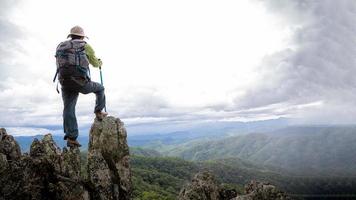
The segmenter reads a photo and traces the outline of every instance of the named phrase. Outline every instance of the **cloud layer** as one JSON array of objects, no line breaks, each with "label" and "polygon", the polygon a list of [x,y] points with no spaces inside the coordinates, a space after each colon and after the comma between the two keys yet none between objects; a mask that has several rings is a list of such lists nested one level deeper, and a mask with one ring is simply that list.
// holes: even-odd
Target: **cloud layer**
[{"label": "cloud layer", "polygon": [[[286,111],[279,113],[301,118],[305,121],[320,123],[352,123],[356,113],[356,80],[353,76],[356,72],[356,26],[356,2],[345,0],[336,1],[330,0],[301,1],[293,0],[282,1],[263,0],[261,2],[275,15],[279,18],[279,22],[292,31],[289,47],[284,50],[265,57],[260,67],[260,81],[246,92],[243,98],[235,99],[236,106],[240,108],[275,107],[269,111],[277,113],[281,109]],[[296,109],[284,109],[292,106]],[[301,106],[307,104],[315,106]]]},{"label": "cloud layer", "polygon": [[[0,126],[16,127],[21,126],[50,127],[60,127],[62,123],[62,106],[61,97],[56,94],[51,80],[55,66],[53,57],[55,46],[73,24],[72,19],[78,18],[78,23],[86,25],[88,32],[96,37],[88,41],[99,50],[98,55],[104,55],[104,72],[109,112],[122,118],[130,125],[141,124],[150,124],[189,123],[194,121],[239,120],[253,120],[283,117],[297,118],[304,123],[352,123],[356,115],[356,81],[354,77],[356,70],[356,2],[345,0],[336,1],[330,0],[255,0],[254,5],[247,1],[227,1],[226,4],[201,1],[185,1],[172,5],[159,0],[152,3],[143,2],[142,8],[127,2],[119,5],[86,3],[88,11],[108,11],[98,16],[87,15],[88,21],[82,20],[73,11],[69,16],[59,17],[56,13],[60,6],[65,6],[63,2],[33,1],[26,2],[6,0],[0,2],[0,105],[0,112],[10,114],[0,116]],[[92,120],[93,95],[81,95],[77,107],[77,113],[81,128],[87,128]],[[47,7],[45,15],[50,19],[41,21],[44,17],[34,12],[38,4]],[[246,6],[246,20],[235,13],[239,6]],[[117,27],[104,25],[100,22],[117,17]],[[97,82],[99,76],[97,70],[92,70],[92,77]],[[49,32],[38,31],[43,27],[51,27]],[[116,36],[115,40],[107,37],[107,31]],[[153,10],[159,5],[166,9]],[[24,12],[23,16],[13,15]],[[200,8],[200,16],[195,13]],[[259,21],[266,17],[268,21]],[[261,63],[255,68],[256,63]]]},{"label": "cloud layer", "polygon": [[[0,71],[1,69],[0,78],[1,80],[5,80],[10,74],[15,73],[15,69],[18,64],[13,58],[21,49],[19,45],[19,40],[24,37],[22,30],[11,21],[11,14],[14,7],[19,4],[18,0],[4,0],[0,2],[0,53],[1,57],[0,62]],[[0,81],[0,89],[4,88],[4,81]]]}]

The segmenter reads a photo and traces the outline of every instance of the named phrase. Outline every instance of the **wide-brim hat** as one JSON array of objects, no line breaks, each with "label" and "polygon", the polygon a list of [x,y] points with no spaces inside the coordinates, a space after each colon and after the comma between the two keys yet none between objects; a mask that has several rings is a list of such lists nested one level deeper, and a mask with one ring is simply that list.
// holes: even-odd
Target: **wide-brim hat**
[{"label": "wide-brim hat", "polygon": [[71,28],[70,32],[67,37],[68,38],[72,35],[74,35],[89,38],[85,35],[84,30],[82,27],[78,26],[73,26],[75,27]]}]

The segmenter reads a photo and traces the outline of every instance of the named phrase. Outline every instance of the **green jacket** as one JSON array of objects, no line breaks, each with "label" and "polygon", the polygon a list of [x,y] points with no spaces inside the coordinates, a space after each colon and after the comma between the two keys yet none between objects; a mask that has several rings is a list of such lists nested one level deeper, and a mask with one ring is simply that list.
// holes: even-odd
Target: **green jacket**
[{"label": "green jacket", "polygon": [[85,44],[84,49],[85,47],[85,52],[88,58],[90,64],[94,67],[101,67],[102,65],[102,61],[95,56],[95,53],[93,49],[89,44]]}]

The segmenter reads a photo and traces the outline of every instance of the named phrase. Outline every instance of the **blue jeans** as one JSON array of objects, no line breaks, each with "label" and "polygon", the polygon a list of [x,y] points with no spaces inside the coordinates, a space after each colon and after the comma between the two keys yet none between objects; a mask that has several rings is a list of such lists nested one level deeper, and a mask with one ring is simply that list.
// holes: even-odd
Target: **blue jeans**
[{"label": "blue jeans", "polygon": [[96,97],[96,104],[93,112],[98,112],[102,111],[105,106],[105,100],[104,87],[100,84],[95,82],[89,81],[84,86],[70,87],[62,87],[62,97],[64,106],[63,113],[63,125],[65,134],[64,139],[68,138],[73,139],[77,139],[79,131],[78,130],[78,126],[76,117],[75,112],[75,108],[79,94],[80,93],[84,94],[95,93]]}]

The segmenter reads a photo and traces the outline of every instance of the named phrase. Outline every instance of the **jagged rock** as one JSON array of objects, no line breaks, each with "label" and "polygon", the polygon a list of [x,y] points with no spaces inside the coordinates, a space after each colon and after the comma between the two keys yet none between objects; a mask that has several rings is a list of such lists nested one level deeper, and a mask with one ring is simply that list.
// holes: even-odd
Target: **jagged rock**
[{"label": "jagged rock", "polygon": [[127,200],[131,198],[132,187],[131,178],[131,171],[129,161],[129,150],[126,139],[127,135],[123,122],[116,118],[112,117],[105,117],[102,121],[96,120],[92,126],[90,131],[88,157],[88,165],[87,167],[89,180],[95,191],[92,197],[95,199],[105,200],[110,199]]},{"label": "jagged rock", "polygon": [[64,199],[68,200],[75,199],[83,200],[88,198],[87,192],[81,183],[80,176],[80,153],[78,148],[73,148],[69,150],[64,149],[63,154],[53,140],[52,135],[46,134],[41,141],[35,139],[31,146],[30,152],[29,156],[24,156],[22,160],[25,167],[24,172],[24,189],[25,195],[33,199]]},{"label": "jagged rock", "polygon": [[184,186],[180,192],[178,199],[181,200],[219,200],[219,188],[213,175],[209,172],[205,171],[206,172],[201,172],[195,175],[190,184]]},{"label": "jagged rock", "polygon": [[[68,200],[75,199],[83,200],[88,199],[87,191],[84,188],[79,179],[80,170],[71,166],[80,166],[79,149],[75,148],[70,150],[71,154],[75,154],[75,157],[67,157],[68,152],[61,152],[50,134],[45,135],[41,141],[36,139],[33,141],[29,154],[25,154],[21,156],[18,144],[13,138],[13,137],[2,133],[3,138],[0,142],[1,147],[7,150],[0,154],[1,167],[0,174],[0,199],[25,199],[47,200],[51,199],[55,200],[60,199]],[[69,167],[72,170],[65,170]]]},{"label": "jagged rock", "polygon": [[268,183],[259,182],[255,181],[251,181],[249,184],[245,185],[245,195],[237,195],[236,190],[232,189],[225,189],[221,184],[219,187],[213,175],[209,172],[200,172],[193,177],[192,183],[185,185],[180,192],[178,200],[291,200],[286,194],[279,190],[274,186]]},{"label": "jagged rock", "polygon": [[80,152],[78,148],[72,148],[68,150],[67,148],[63,148],[62,159],[63,159],[61,169],[62,170],[61,172],[66,176],[78,181],[81,177],[80,176],[81,167],[80,158]]},{"label": "jagged rock", "polygon": [[13,136],[7,134],[6,130],[3,128],[1,128],[0,131],[0,153],[6,155],[7,160],[17,160],[20,158],[21,154],[20,146],[18,144],[14,139]]},{"label": "jagged rock", "polygon": [[30,152],[21,155],[20,148],[12,136],[7,134],[5,129],[0,129],[0,200],[13,200],[17,199],[30,200],[93,200],[110,199],[125,200],[130,198],[132,188],[131,181],[131,172],[129,162],[129,153],[126,138],[126,131],[121,121],[112,117],[108,117],[101,121],[95,121],[92,127],[90,137],[88,161],[88,176],[89,180],[84,180],[81,175],[80,152],[78,148],[63,149],[63,151],[57,146],[50,134],[45,135],[42,140],[35,139],[31,145]]},{"label": "jagged rock", "polygon": [[16,192],[22,188],[22,178],[22,170],[20,166],[19,161],[21,157],[21,153],[20,148],[18,144],[10,134],[9,136],[4,128],[0,128],[0,199],[8,199],[7,196],[9,195],[15,197],[12,199],[20,199],[21,194],[19,194]]},{"label": "jagged rock", "polygon": [[266,183],[255,181],[251,181],[250,183],[245,186],[245,191],[246,195],[237,196],[237,197],[232,200],[288,200],[290,199],[286,194],[279,190],[274,186],[268,183]]}]

